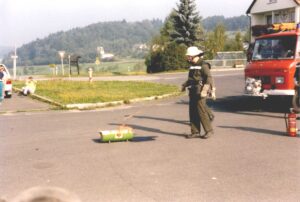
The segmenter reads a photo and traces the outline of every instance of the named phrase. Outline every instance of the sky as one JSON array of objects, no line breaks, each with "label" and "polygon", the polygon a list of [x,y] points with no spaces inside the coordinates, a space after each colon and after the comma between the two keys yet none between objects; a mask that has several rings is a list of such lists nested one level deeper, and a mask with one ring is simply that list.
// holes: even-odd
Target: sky
[{"label": "sky", "polygon": [[[66,31],[78,27],[83,27],[95,23],[107,21],[117,21],[125,19],[127,22],[140,21],[146,19],[160,19],[164,20],[173,8],[177,8],[176,4],[180,2],[179,0],[0,0],[0,46],[20,46],[29,42],[46,37],[50,34],[60,31]],[[244,15],[253,0],[195,0],[197,6],[197,10],[203,18],[216,15],[223,15],[226,17],[230,17]]]}]

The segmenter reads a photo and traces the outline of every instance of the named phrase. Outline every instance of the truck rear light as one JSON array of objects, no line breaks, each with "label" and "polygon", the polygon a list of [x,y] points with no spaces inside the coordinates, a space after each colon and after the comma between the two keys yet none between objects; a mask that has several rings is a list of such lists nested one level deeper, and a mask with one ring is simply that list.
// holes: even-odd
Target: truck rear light
[{"label": "truck rear light", "polygon": [[7,80],[6,83],[7,84],[12,84],[12,81],[11,80]]},{"label": "truck rear light", "polygon": [[275,77],[275,83],[278,84],[283,84],[284,82],[284,77]]}]

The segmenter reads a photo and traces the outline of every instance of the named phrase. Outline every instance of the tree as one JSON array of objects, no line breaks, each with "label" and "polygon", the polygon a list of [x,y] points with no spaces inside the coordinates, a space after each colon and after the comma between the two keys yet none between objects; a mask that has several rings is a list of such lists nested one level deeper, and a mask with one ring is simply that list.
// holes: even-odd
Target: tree
[{"label": "tree", "polygon": [[172,39],[171,39],[170,35],[175,31],[174,28],[173,20],[176,15],[176,12],[174,11],[172,11],[167,18],[166,18],[162,28],[161,27],[160,33],[160,37],[159,35],[160,41],[160,45],[164,45],[170,43]]},{"label": "tree", "polygon": [[152,50],[146,58],[145,63],[147,67],[147,72],[149,73],[153,73],[172,70],[180,69],[188,67],[186,60],[185,54],[186,50],[187,47],[183,44],[177,44],[176,42],[172,42],[163,47],[159,46],[153,47]]},{"label": "tree", "polygon": [[215,29],[214,32],[215,42],[215,46],[216,52],[218,51],[222,51],[224,48],[225,43],[226,39],[226,37],[225,30],[226,32],[224,25],[220,24],[218,24]]},{"label": "tree", "polygon": [[170,38],[171,36],[171,41],[174,41],[179,44],[183,43],[187,46],[191,46],[195,44],[200,39],[199,34],[200,24],[201,18],[196,10],[196,7],[195,0],[180,0],[180,4],[177,4],[177,9],[174,9],[175,15],[174,15],[172,20],[173,20],[174,31],[171,33]]},{"label": "tree", "polygon": [[155,51],[151,52],[147,57],[146,56],[145,63],[147,67],[147,73],[153,73],[165,71],[165,70],[162,64],[163,52],[162,50],[157,50],[159,51]]},{"label": "tree", "polygon": [[241,33],[239,32],[237,32],[235,36],[235,47],[236,45],[235,50],[238,51],[242,51],[243,49],[243,37]]},{"label": "tree", "polygon": [[151,44],[149,53],[146,58],[145,63],[147,67],[147,72],[152,73],[173,70],[187,67],[185,55],[186,48],[185,44],[178,44],[170,38],[170,33],[174,32],[174,28],[173,19],[176,13],[172,11],[166,19],[164,24],[160,31],[160,34],[152,38]]},{"label": "tree", "polygon": [[250,43],[251,39],[251,32],[249,27],[246,31],[246,32],[243,37],[243,41],[246,42]]},{"label": "tree", "polygon": [[165,70],[166,71],[170,70],[174,70],[181,69],[189,67],[188,66],[186,59],[185,52],[186,54],[186,49],[187,47],[183,44],[178,44],[174,42],[169,44],[168,45],[164,51],[163,65]]},{"label": "tree", "polygon": [[241,33],[242,32],[236,32],[234,38],[227,39],[224,47],[224,51],[242,51],[244,50],[243,45],[243,37]]},{"label": "tree", "polygon": [[220,24],[218,24],[214,30],[214,32],[212,32],[208,33],[207,38],[205,41],[205,48],[207,53],[206,57],[209,59],[211,59],[215,56],[217,52],[225,50],[224,49],[225,42],[226,40],[225,29],[224,25]]}]

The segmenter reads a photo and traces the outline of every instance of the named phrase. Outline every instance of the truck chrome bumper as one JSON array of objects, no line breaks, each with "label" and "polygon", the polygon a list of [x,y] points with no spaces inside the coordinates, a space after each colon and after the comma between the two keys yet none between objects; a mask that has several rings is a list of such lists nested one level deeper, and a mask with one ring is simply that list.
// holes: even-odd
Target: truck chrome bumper
[{"label": "truck chrome bumper", "polygon": [[291,96],[295,95],[295,90],[281,90],[276,89],[272,90],[264,90],[263,93],[268,95],[272,95],[287,96]]},{"label": "truck chrome bumper", "polygon": [[291,96],[295,95],[295,90],[293,89],[262,89],[262,82],[260,79],[250,78],[248,77],[245,81],[245,95],[252,96],[260,97],[275,96]]},{"label": "truck chrome bumper", "polygon": [[263,90],[263,92],[259,93],[250,93],[246,91],[244,95],[248,96],[259,97],[263,97],[265,98],[269,96],[294,96],[295,94],[295,90],[278,90],[274,89],[276,90]]}]

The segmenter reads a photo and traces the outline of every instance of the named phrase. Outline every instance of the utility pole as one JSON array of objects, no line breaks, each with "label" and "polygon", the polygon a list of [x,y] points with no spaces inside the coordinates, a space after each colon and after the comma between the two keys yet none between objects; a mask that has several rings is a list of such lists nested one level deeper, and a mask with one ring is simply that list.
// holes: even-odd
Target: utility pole
[{"label": "utility pole", "polygon": [[63,74],[64,76],[64,66],[63,61],[65,53],[65,51],[60,51],[57,53],[59,53],[61,60],[62,76]]},{"label": "utility pole", "polygon": [[13,60],[13,79],[16,80],[16,61],[18,57],[16,51],[16,44],[15,47],[14,55],[11,56],[11,57]]},{"label": "utility pole", "polygon": [[70,61],[71,55],[68,55],[69,69],[69,77],[71,77],[71,66]]}]

